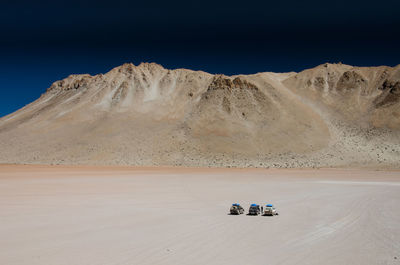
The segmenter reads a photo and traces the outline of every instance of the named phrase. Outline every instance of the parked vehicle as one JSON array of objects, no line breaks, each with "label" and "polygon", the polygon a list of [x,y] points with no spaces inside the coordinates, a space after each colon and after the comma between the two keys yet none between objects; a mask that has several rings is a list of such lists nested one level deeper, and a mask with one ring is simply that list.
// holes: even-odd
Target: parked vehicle
[{"label": "parked vehicle", "polygon": [[230,209],[230,214],[237,215],[239,215],[244,213],[244,208],[239,204],[238,203],[234,203],[234,205],[233,203]]},{"label": "parked vehicle", "polygon": [[249,213],[247,214],[252,215],[259,215],[261,212],[260,206],[257,204],[251,204],[249,209]]},{"label": "parked vehicle", "polygon": [[272,216],[274,215],[278,215],[278,213],[275,208],[272,204],[267,204],[264,209],[264,211],[263,215],[268,215]]}]

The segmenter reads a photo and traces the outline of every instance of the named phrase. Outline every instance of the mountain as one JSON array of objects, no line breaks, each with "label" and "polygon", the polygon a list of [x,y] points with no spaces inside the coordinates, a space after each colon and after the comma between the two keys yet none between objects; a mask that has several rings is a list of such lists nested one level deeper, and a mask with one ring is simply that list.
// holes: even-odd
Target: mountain
[{"label": "mountain", "polygon": [[115,68],[106,74],[92,75],[72,75],[62,80],[54,82],[39,99],[19,110],[0,119],[0,163],[77,164],[160,165],[249,167],[399,167],[400,153],[400,65],[395,67],[355,67],[343,64],[325,64],[297,73],[261,73],[250,75],[224,76],[184,69],[168,70],[155,63],[143,63],[137,66],[126,64]]}]

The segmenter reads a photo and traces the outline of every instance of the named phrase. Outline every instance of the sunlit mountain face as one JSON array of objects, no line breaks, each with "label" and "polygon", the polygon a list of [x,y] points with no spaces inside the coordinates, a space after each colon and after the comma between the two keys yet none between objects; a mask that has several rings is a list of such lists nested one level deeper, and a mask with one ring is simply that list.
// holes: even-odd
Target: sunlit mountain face
[{"label": "sunlit mountain face", "polygon": [[230,76],[186,69],[168,69],[156,63],[142,63],[138,65],[124,64],[103,74],[92,75],[88,74],[71,75],[50,85],[40,98],[23,108],[0,119],[0,163],[148,165],[247,167],[284,167],[379,166],[392,167],[398,164],[400,149],[400,66],[356,67],[344,64],[324,64],[299,72],[278,73],[266,72],[250,75],[238,75]]}]

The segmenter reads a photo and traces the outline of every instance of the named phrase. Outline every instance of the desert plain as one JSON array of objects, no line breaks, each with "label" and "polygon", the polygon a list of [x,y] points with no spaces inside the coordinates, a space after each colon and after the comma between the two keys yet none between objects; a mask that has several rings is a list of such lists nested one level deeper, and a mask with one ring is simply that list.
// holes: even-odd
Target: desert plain
[{"label": "desert plain", "polygon": [[[359,169],[232,169],[200,168],[93,166],[0,165],[0,265],[70,264],[112,265],[149,264],[363,264],[400,264],[400,172]],[[279,216],[270,217],[264,216],[228,215],[230,204],[240,202],[247,210],[251,203],[273,203],[279,212]]]}]

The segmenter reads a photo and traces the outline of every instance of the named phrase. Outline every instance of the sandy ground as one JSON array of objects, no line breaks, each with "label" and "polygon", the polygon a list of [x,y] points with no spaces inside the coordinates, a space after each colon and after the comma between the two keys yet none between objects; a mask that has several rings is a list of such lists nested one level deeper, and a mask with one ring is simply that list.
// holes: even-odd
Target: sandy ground
[{"label": "sandy ground", "polygon": [[[400,264],[400,171],[336,170],[332,169],[308,170],[272,170],[140,168],[118,167],[15,166],[2,165],[0,169],[0,264],[8,265],[25,264],[75,264],[119,264],[336,264]],[[240,202],[247,209],[250,203],[274,203],[281,215],[273,217],[232,216],[227,213],[232,202]]]}]

